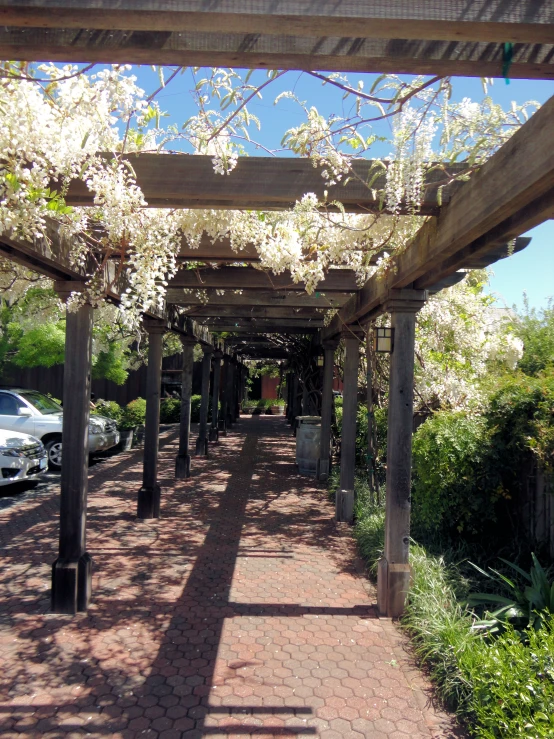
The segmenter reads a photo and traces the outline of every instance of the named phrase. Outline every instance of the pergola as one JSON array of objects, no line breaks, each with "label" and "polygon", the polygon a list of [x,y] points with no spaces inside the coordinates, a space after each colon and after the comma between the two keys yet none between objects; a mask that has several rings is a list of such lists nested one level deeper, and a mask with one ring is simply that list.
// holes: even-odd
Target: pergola
[{"label": "pergola", "polygon": [[[157,472],[162,335],[167,331],[177,331],[183,342],[182,407],[176,477],[190,475],[190,402],[194,343],[203,347],[201,421],[194,453],[200,455],[236,420],[247,372],[241,357],[287,358],[286,351],[266,337],[271,334],[308,336],[324,354],[321,437],[317,474],[322,481],[329,475],[334,353],[341,337],[345,345],[344,390],[340,489],[337,495],[336,520],[353,521],[356,404],[359,351],[367,323],[388,312],[395,335],[390,374],[385,553],[379,568],[379,608],[384,615],[400,615],[409,583],[408,563],[415,320],[429,295],[464,278],[465,270],[485,267],[512,252],[530,243],[520,234],[554,216],[554,97],[543,106],[469,181],[444,192],[439,206],[436,180],[428,183],[420,215],[430,216],[384,278],[372,277],[361,287],[349,269],[330,269],[312,296],[288,274],[273,275],[256,268],[259,258],[254,245],[237,254],[228,240],[203,240],[198,248],[182,243],[179,262],[196,264],[195,269],[180,270],[168,285],[166,312],[144,315],[144,325],[150,336],[143,485],[138,494],[138,518],[158,518],[161,498]],[[72,0],[49,2],[24,0],[0,3],[0,53],[5,59],[115,62],[475,76],[500,76],[506,60],[506,43],[511,45],[510,77],[546,79],[554,78],[554,7],[551,2],[494,0],[391,0],[329,2],[241,0],[200,1]],[[329,189],[309,160],[249,157],[240,160],[229,178],[214,174],[210,157],[160,154],[128,155],[149,207],[286,210],[308,191],[342,201],[347,212],[374,212],[380,206],[364,183],[373,163],[361,159],[353,164],[357,177]],[[86,549],[87,446],[93,309],[87,304],[67,315],[64,391],[64,459],[61,482],[60,551],[52,570],[53,610],[68,613],[86,609],[90,599],[91,561]],[[70,264],[67,245],[53,222],[47,239],[27,242],[1,235],[0,251],[10,258],[53,279],[61,297],[83,289],[86,271]],[[93,199],[83,182],[74,181],[67,194],[68,204],[86,207]],[[288,373],[289,417],[299,412],[298,377]],[[236,334],[224,345],[213,339],[211,331]],[[322,310],[339,309],[329,326],[324,326]],[[110,288],[110,298],[118,302],[123,286]],[[211,392],[214,413],[208,430],[208,403]]]}]

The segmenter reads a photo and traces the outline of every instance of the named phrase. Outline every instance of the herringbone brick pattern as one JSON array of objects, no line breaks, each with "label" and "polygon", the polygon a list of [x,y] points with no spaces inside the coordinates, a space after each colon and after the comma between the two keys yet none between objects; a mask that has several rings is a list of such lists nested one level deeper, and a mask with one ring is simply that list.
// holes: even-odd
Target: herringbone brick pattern
[{"label": "herringbone brick pattern", "polygon": [[199,739],[203,737],[320,737],[324,739],[417,739],[454,736],[450,720],[433,709],[426,683],[410,662],[394,624],[376,617],[374,592],[357,567],[351,534],[335,528],[325,490],[295,472],[293,440],[283,418],[244,418],[211,452],[210,460],[194,460],[191,480],[172,481],[177,433],[166,435],[161,453],[162,519],[139,524],[135,519],[136,493],[141,481],[141,451],[112,457],[91,469],[89,505],[89,551],[94,557],[94,602],[88,613],[70,617],[49,614],[49,569],[56,555],[57,485],[33,491],[0,512],[1,571],[0,696],[0,731],[3,737],[115,737],[121,739]]}]

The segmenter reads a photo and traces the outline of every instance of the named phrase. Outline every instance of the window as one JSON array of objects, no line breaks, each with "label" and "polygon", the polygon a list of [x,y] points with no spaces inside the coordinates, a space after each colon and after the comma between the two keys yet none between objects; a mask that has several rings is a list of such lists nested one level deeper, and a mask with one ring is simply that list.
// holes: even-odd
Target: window
[{"label": "window", "polygon": [[16,397],[10,394],[2,392],[0,395],[0,415],[7,416],[13,416],[17,415],[18,408],[23,405]]},{"label": "window", "polygon": [[53,400],[47,396],[37,391],[30,390],[28,391],[21,391],[19,394],[33,406],[42,414],[51,414],[61,412],[62,408]]}]

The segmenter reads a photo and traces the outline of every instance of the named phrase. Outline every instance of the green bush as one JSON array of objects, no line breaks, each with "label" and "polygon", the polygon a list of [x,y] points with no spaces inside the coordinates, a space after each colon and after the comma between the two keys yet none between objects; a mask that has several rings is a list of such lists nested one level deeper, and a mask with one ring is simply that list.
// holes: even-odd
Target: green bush
[{"label": "green bush", "polygon": [[201,395],[193,395],[191,398],[191,423],[198,423],[200,420],[200,415]]},{"label": "green bush", "polygon": [[123,410],[120,428],[126,430],[133,429],[144,424],[145,423],[146,409],[146,400],[142,398],[137,398],[126,405]]},{"label": "green bush", "polygon": [[[378,407],[374,409],[374,421],[376,425],[377,437],[376,473],[378,482],[383,485],[385,481],[387,445],[387,408]],[[365,468],[367,463],[368,443],[367,444],[368,422],[367,406],[360,402],[357,407],[356,448],[356,463],[358,467]],[[336,437],[340,438],[342,427],[343,398],[339,396],[335,398],[335,423],[332,431]]]},{"label": "green bush", "polygon": [[354,535],[357,542],[358,548],[370,571],[376,573],[377,563],[383,554],[384,548],[385,509],[384,500],[378,504],[372,498],[366,476],[360,474],[355,477],[355,520]]},{"label": "green bush", "polygon": [[180,421],[181,401],[177,398],[167,398],[162,400],[160,407],[160,423],[167,424],[177,423]]},{"label": "green bush", "polygon": [[524,638],[510,627],[496,639],[487,638],[472,629],[472,616],[460,604],[456,597],[456,573],[446,563],[444,558],[430,557],[422,547],[414,546],[410,558],[413,569],[413,579],[403,623],[410,634],[419,660],[428,670],[446,707],[455,711],[467,726],[472,736],[482,739],[536,739],[554,736],[554,620],[550,619],[542,629],[525,631]]},{"label": "green bush", "polygon": [[461,666],[464,676],[471,688],[471,694],[468,704],[468,719],[475,724],[473,731],[480,739],[515,739],[519,737],[527,739],[552,738],[554,733],[554,620],[538,631],[528,630],[528,644],[521,640],[519,633],[510,628],[497,640],[472,644],[471,659],[463,659]]},{"label": "green bush", "polygon": [[531,455],[535,455],[547,469],[552,469],[554,458],[554,369],[549,369],[538,377],[530,377],[520,373],[508,376],[497,391],[492,395],[485,415],[492,434],[491,463],[501,469],[503,486],[511,493],[515,492],[514,487],[519,482],[521,469],[528,461]]},{"label": "green bush", "polygon": [[[160,423],[167,424],[176,423],[180,422],[181,402],[180,398],[168,398],[163,400],[160,406]],[[198,423],[200,420],[200,415],[201,395],[193,395],[191,398],[191,423]],[[209,403],[209,411],[211,408],[211,397]]]},{"label": "green bush", "polygon": [[546,471],[552,471],[554,456],[554,373],[550,371],[536,378],[517,373],[507,376],[490,398],[483,415],[477,416],[459,411],[439,411],[418,428],[413,440],[413,528],[416,538],[427,543],[432,536],[453,541],[461,535],[470,539],[502,537],[505,541],[511,525],[517,526],[519,518],[519,504],[527,476],[532,472],[535,461],[539,461]]},{"label": "green bush", "polygon": [[122,422],[123,411],[122,407],[115,401],[101,399],[95,400],[95,409],[91,413],[92,415],[97,414],[114,420],[118,425]]},{"label": "green bush", "polygon": [[496,520],[495,504],[498,498],[495,485],[486,474],[487,463],[486,459],[490,446],[485,419],[458,412],[444,411],[436,414],[419,427],[413,439],[413,476],[412,525],[416,536],[426,540],[434,536],[454,539],[462,533],[470,537],[480,535]]}]

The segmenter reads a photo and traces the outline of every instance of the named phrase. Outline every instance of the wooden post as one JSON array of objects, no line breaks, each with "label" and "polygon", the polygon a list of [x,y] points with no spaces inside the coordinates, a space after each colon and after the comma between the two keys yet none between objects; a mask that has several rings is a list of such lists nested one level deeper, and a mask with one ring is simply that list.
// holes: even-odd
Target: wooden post
[{"label": "wooden post", "polygon": [[383,306],[391,315],[391,325],[394,331],[390,370],[387,448],[385,551],[378,570],[378,605],[381,614],[395,618],[402,614],[410,580],[409,554],[411,474],[412,437],[413,425],[413,392],[416,313],[423,306],[426,296],[425,291],[407,290],[391,290],[389,298]]},{"label": "wooden post", "polygon": [[[86,549],[86,519],[88,480],[88,441],[90,402],[90,382],[92,347],[93,309],[89,303],[85,303],[75,310],[66,311],[66,334],[63,397],[63,454],[60,487],[60,519],[59,554],[52,567],[52,583],[51,604],[53,613],[72,614],[87,610],[91,597],[92,560]],[[67,299],[73,290],[79,290],[80,284],[73,285],[69,281],[55,284],[61,299]]]},{"label": "wooden post", "polygon": [[227,421],[227,427],[231,429],[235,421],[235,403],[234,392],[235,384],[236,364],[234,358],[230,357],[228,361],[228,369],[226,381],[226,395],[227,401],[226,405],[227,411],[226,417]]},{"label": "wooden post", "polygon": [[234,393],[234,413],[236,421],[240,420],[240,406],[241,386],[242,366],[238,360],[236,360],[235,372]]},{"label": "wooden post", "polygon": [[219,437],[219,401],[220,389],[221,367],[222,352],[218,349],[214,353],[213,377],[212,400],[212,416],[211,425],[209,433],[209,441],[217,442]]},{"label": "wooden post", "polygon": [[287,411],[286,415],[288,423],[291,424],[293,423],[293,392],[294,376],[292,372],[289,372],[287,376],[288,380],[287,403]]},{"label": "wooden post", "polygon": [[202,373],[201,398],[200,414],[199,435],[196,442],[195,455],[208,457],[208,416],[210,381],[213,347],[204,345],[203,348]]},{"label": "wooden post", "polygon": [[187,479],[190,475],[190,427],[191,405],[192,385],[193,365],[194,361],[193,354],[194,347],[197,342],[194,338],[190,337],[180,336],[183,348],[183,362],[182,375],[179,450],[176,458],[175,471],[175,477],[178,479]]},{"label": "wooden post", "polygon": [[321,422],[321,431],[320,452],[317,464],[316,476],[318,480],[323,481],[327,480],[330,473],[331,461],[331,431],[333,411],[333,392],[334,356],[338,341],[331,341],[323,343],[324,351],[323,386],[322,397]]},{"label": "wooden post", "polygon": [[359,346],[362,336],[353,330],[346,330],[342,335],[345,345],[345,353],[341,449],[340,484],[336,496],[336,521],[352,523],[354,514],[354,490],[355,468],[357,400],[359,358]]},{"label": "wooden post", "polygon": [[299,374],[295,373],[293,383],[293,401],[292,406],[293,410],[292,417],[292,428],[295,436],[296,434],[298,424],[296,418],[302,414],[302,393],[300,392],[299,385],[300,384],[298,375]]},{"label": "wooden post", "polygon": [[221,370],[220,389],[220,406],[218,426],[219,430],[219,435],[225,436],[227,432],[227,402],[228,396],[227,387],[229,370],[228,357],[224,352]]},{"label": "wooden post", "polygon": [[146,398],[146,410],[143,465],[143,483],[138,494],[137,517],[141,519],[148,519],[159,518],[161,490],[157,480],[158,464],[161,378],[163,335],[168,329],[163,321],[145,317],[143,324],[149,335]]}]

